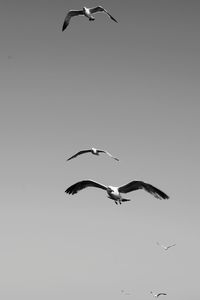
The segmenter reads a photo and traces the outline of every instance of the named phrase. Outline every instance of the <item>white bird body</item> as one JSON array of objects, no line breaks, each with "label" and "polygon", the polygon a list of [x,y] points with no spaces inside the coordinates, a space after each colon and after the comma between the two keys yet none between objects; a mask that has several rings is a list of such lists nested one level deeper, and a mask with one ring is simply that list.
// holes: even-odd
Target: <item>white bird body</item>
[{"label": "white bird body", "polygon": [[113,198],[119,199],[121,195],[120,194],[118,188],[119,187],[109,186],[108,185],[107,191],[110,196],[111,194]]},{"label": "white bird body", "polygon": [[83,9],[79,10],[69,10],[66,16],[63,24],[62,31],[64,31],[67,27],[68,26],[70,21],[72,17],[79,16],[84,16],[88,18],[90,22],[91,21],[94,21],[95,19],[93,15],[95,13],[97,13],[102,12],[107,14],[111,19],[117,23],[117,20],[109,14],[107,10],[106,10],[101,6],[96,6],[98,7],[91,8],[83,7]]},{"label": "white bird body", "polygon": [[115,202],[117,205],[119,201],[120,205],[122,201],[123,203],[123,199],[120,193],[119,192],[118,187],[108,186],[107,189],[108,198],[109,198],[115,201]]},{"label": "white bird body", "polygon": [[89,8],[85,7],[83,7],[83,11],[85,16],[88,17],[90,21],[92,20],[96,20],[95,19],[92,15]]},{"label": "white bird body", "polygon": [[95,155],[99,155],[98,150],[95,148],[91,148],[91,153]]},{"label": "white bird body", "polygon": [[132,181],[127,184],[120,187],[110,186],[106,186],[92,180],[84,180],[76,183],[69,187],[65,192],[69,194],[75,194],[81,190],[84,189],[88,187],[95,187],[100,188],[104,190],[106,190],[108,197],[109,198],[115,201],[116,204],[122,204],[122,202],[130,201],[130,199],[126,199],[122,197],[121,193],[127,193],[135,190],[142,189],[143,189],[151,194],[155,197],[161,200],[162,199],[167,199],[169,198],[165,193],[151,185],[141,181]]}]

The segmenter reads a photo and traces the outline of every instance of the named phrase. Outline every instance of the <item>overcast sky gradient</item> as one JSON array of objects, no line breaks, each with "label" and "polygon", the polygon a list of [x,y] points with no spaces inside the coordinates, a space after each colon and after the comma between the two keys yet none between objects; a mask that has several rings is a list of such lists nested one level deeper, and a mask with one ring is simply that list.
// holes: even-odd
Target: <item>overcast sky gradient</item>
[{"label": "overcast sky gradient", "polygon": [[[1,108],[0,113],[1,147],[0,234],[0,298],[4,300],[52,300],[56,299],[119,300],[125,297],[139,300],[151,299],[150,291],[167,293],[166,300],[199,300],[200,294],[199,280],[200,226],[199,176],[200,80],[200,2],[195,0],[134,0],[120,1],[37,0],[33,1],[11,0],[2,2],[0,13],[0,36],[1,40],[0,65]],[[74,196],[66,195],[64,190],[77,181],[90,178],[107,185],[119,186],[133,180],[143,180],[154,185],[170,195],[170,201],[159,201],[143,191],[128,194],[130,201],[118,207],[108,198],[103,190],[87,189]],[[120,23],[113,23],[106,15],[98,14],[94,23],[84,18],[74,18],[65,32],[60,32],[67,10],[98,5],[104,6]],[[69,162],[65,160],[77,151],[93,146],[105,149],[120,158],[120,164],[106,156],[96,157],[87,154]],[[157,241],[164,244],[176,243],[177,245],[165,252],[156,245]],[[133,295],[125,296],[121,293],[122,288]]]}]

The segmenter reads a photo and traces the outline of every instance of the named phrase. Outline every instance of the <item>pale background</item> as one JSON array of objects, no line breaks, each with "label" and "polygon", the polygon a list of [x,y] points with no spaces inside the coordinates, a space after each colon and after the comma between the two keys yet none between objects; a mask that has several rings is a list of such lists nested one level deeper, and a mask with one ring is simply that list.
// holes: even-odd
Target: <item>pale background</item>
[{"label": "pale background", "polygon": [[[199,176],[200,76],[200,1],[157,0],[97,1],[9,0],[1,2],[0,17],[0,92],[1,97],[0,120],[1,140],[0,239],[0,298],[4,300],[52,300],[57,299],[118,300],[126,297],[139,300],[152,299],[150,291],[167,293],[166,300],[200,300],[199,274],[200,262],[199,258],[200,248],[199,230],[200,226]],[[143,191],[139,191],[126,195],[134,201],[119,206],[115,205],[102,190],[87,189],[74,196],[66,195],[64,190],[77,181],[90,178],[109,185],[121,185],[133,180],[143,180],[154,185],[170,195],[170,201],[159,201]],[[68,29],[62,33],[61,28],[68,8],[80,9],[84,6],[91,7],[101,4],[120,22],[115,23],[103,14],[98,14],[94,23],[84,18],[73,19]],[[66,163],[67,158],[79,150],[93,146],[106,149],[120,158],[120,164],[106,156],[96,157],[88,154]],[[156,245],[157,240],[164,244],[176,243],[177,245],[165,252]],[[122,289],[132,294],[123,297]]]}]

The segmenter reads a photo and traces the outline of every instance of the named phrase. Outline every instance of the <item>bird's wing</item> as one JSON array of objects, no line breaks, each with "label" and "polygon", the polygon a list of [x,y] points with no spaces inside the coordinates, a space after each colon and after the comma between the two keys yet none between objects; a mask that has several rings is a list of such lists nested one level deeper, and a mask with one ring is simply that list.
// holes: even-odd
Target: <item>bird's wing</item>
[{"label": "bird's wing", "polygon": [[85,180],[78,182],[69,187],[65,192],[69,194],[75,194],[81,190],[86,188],[89,187],[95,187],[100,188],[106,190],[107,188],[107,187],[94,181],[90,180]]},{"label": "bird's wing", "polygon": [[92,8],[90,8],[90,12],[91,14],[100,12],[104,12],[114,21],[118,23],[118,21],[112,16],[107,12],[109,11],[106,11],[103,7],[99,6]]},{"label": "bird's wing", "polygon": [[88,153],[92,151],[90,150],[82,150],[78,152],[74,155],[67,159],[67,161],[68,161],[78,156],[79,155],[86,153]]},{"label": "bird's wing", "polygon": [[70,10],[67,14],[64,21],[63,25],[62,30],[63,31],[66,29],[69,24],[71,18],[75,16],[81,15],[85,14],[83,12],[83,10]]},{"label": "bird's wing", "polygon": [[142,189],[143,189],[150,193],[155,197],[161,199],[167,199],[169,198],[165,193],[153,186],[144,182],[140,181],[133,181],[123,186],[119,187],[119,192],[123,193],[127,193],[135,190]]},{"label": "bird's wing", "polygon": [[158,293],[157,296],[158,297],[162,295],[168,295],[165,293]]},{"label": "bird's wing", "polygon": [[170,245],[166,248],[170,248],[176,245],[177,244],[173,244],[171,245]]},{"label": "bird's wing", "polygon": [[117,161],[119,161],[119,159],[110,154],[108,151],[98,149],[96,150],[100,153],[105,153],[106,154]]}]

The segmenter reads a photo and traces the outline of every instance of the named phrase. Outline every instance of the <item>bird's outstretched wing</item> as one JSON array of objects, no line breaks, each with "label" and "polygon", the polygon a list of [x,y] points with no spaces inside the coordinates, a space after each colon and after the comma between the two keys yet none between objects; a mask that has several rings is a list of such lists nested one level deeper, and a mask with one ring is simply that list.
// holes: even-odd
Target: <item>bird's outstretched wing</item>
[{"label": "bird's outstretched wing", "polygon": [[157,296],[158,297],[162,295],[168,295],[165,293],[158,293]]},{"label": "bird's outstretched wing", "polygon": [[100,153],[105,153],[106,154],[117,161],[119,161],[119,159],[110,154],[108,151],[98,149],[97,151]]},{"label": "bird's outstretched wing", "polygon": [[166,247],[168,249],[174,246],[176,246],[176,244],[173,244]]},{"label": "bird's outstretched wing", "polygon": [[84,15],[83,10],[70,10],[67,14],[64,21],[63,25],[62,30],[63,31],[66,29],[69,24],[71,18],[75,16],[82,15]]},{"label": "bird's outstretched wing", "polygon": [[98,7],[90,8],[90,12],[91,14],[95,13],[102,12],[106,13],[111,19],[117,23],[119,22],[113,17],[113,16],[109,14],[107,10],[106,10],[101,6],[96,6]]},{"label": "bird's outstretched wing", "polygon": [[89,187],[95,187],[100,188],[106,190],[107,190],[107,187],[94,181],[90,180],[85,180],[78,182],[70,186],[65,192],[69,194],[75,194],[81,190],[86,188]]},{"label": "bird's outstretched wing", "polygon": [[151,194],[155,197],[159,199],[169,199],[168,195],[167,195],[163,192],[155,187],[151,185],[141,181],[133,181],[123,186],[119,187],[119,192],[123,193],[127,193],[132,191],[140,189],[144,189],[145,190]]},{"label": "bird's outstretched wing", "polygon": [[91,150],[82,150],[78,152],[74,155],[67,159],[67,161],[68,161],[78,156],[79,155],[91,152]]},{"label": "bird's outstretched wing", "polygon": [[157,244],[158,245],[165,250],[167,250],[172,247],[176,245],[177,244],[173,244],[168,246],[161,245],[158,241]]}]

